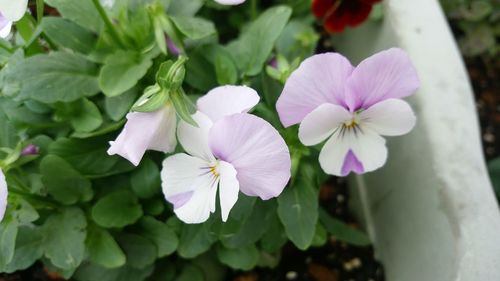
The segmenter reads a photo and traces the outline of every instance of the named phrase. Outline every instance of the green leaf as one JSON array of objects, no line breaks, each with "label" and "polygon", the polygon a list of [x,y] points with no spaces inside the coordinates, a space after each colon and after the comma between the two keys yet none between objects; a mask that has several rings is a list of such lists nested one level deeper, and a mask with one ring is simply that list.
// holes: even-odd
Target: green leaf
[{"label": "green leaf", "polygon": [[200,10],[203,5],[204,0],[192,0],[188,1],[182,0],[172,0],[168,8],[168,14],[170,15],[181,16],[192,16],[194,15]]},{"label": "green leaf", "polygon": [[142,216],[143,212],[136,196],[128,190],[120,190],[107,195],[99,200],[93,207],[91,214],[94,221],[99,225],[106,228],[117,227],[123,227],[134,223]]},{"label": "green leaf", "polygon": [[114,121],[118,121],[125,117],[125,116],[130,110],[137,96],[138,90],[137,88],[133,88],[118,96],[112,97],[105,97],[105,108],[106,112],[110,119]]},{"label": "green leaf", "polygon": [[278,252],[281,248],[288,240],[283,226],[276,212],[273,212],[271,216],[270,225],[269,229],[265,233],[260,241],[261,249],[267,252],[270,253]]},{"label": "green leaf", "polygon": [[44,17],[40,25],[44,33],[55,43],[59,46],[70,49],[83,54],[89,54],[94,50],[97,43],[97,38],[93,33],[85,29],[74,23],[58,17]]},{"label": "green leaf", "polygon": [[371,244],[369,237],[365,233],[350,226],[339,220],[332,217],[324,210],[320,208],[319,216],[321,221],[324,225],[327,231],[331,234],[337,239],[357,246],[367,246]]},{"label": "green leaf", "polygon": [[12,273],[16,271],[23,270],[29,267],[42,257],[43,253],[43,236],[39,228],[34,227],[30,226],[23,226],[18,228],[19,229],[15,244],[15,251],[14,256],[11,262],[4,267],[1,271],[8,273]]},{"label": "green leaf", "polygon": [[73,204],[81,200],[86,201],[91,199],[93,195],[90,181],[84,177],[70,166],[65,160],[55,155],[48,155],[43,158],[40,164],[40,170],[42,177],[42,181],[48,192],[48,193],[58,201],[64,204]]},{"label": "green leaf", "polygon": [[82,27],[90,30],[95,32],[99,32],[103,26],[103,22],[92,2],[93,1],[87,0],[83,1],[63,0],[44,0],[47,4],[57,9],[63,18],[68,19],[74,22]]},{"label": "green leaf", "polygon": [[190,39],[195,39],[193,40],[204,38],[217,33],[214,25],[212,22],[202,18],[194,17],[188,17],[182,16],[178,17],[172,16],[170,18],[175,25],[179,30],[180,32]]},{"label": "green leaf", "polygon": [[141,198],[151,198],[160,191],[161,182],[159,169],[156,164],[152,160],[148,158],[143,158],[140,165],[136,170],[134,170],[131,176],[131,185],[134,192]]},{"label": "green leaf", "polygon": [[127,264],[134,268],[141,269],[146,267],[154,263],[156,259],[157,255],[157,251],[156,247],[153,242],[139,235],[133,234],[120,234],[117,238],[118,242],[125,252],[127,257]]},{"label": "green leaf", "polygon": [[16,242],[16,238],[18,233],[18,222],[12,219],[6,218],[7,219],[0,224],[0,268],[2,268],[6,265],[11,262],[14,256]]},{"label": "green leaf", "polygon": [[155,243],[157,248],[158,254],[158,258],[162,258],[171,254],[176,250],[179,242],[177,237],[175,233],[164,223],[157,220],[151,217],[143,217],[139,223],[141,230],[142,235]]},{"label": "green leaf", "polygon": [[87,233],[86,229],[87,223],[83,211],[77,208],[68,208],[59,213],[55,213],[48,218],[43,227],[44,241],[44,252],[46,257],[49,258],[52,264],[64,270],[70,270],[75,269],[79,266],[83,259],[85,254],[85,241]]},{"label": "green leaf", "polygon": [[285,228],[285,232],[290,239],[299,249],[304,250],[308,248],[312,244],[316,228],[316,224],[318,219],[318,196],[311,183],[301,178],[295,185],[287,187],[278,199],[278,215]]},{"label": "green leaf", "polygon": [[216,237],[210,232],[209,227],[210,222],[206,222],[202,224],[187,224],[183,225],[180,237],[178,249],[177,250],[179,255],[184,258],[193,258],[203,253],[208,250],[215,241]]},{"label": "green leaf", "polygon": [[207,58],[206,50],[205,46],[195,49],[192,53],[191,51],[189,59],[186,63],[186,74],[185,81],[192,87],[199,90],[206,92],[212,89],[217,86],[217,81],[216,72],[212,62]]},{"label": "green leaf", "polygon": [[327,238],[327,232],[325,228],[322,224],[317,224],[315,234],[313,239],[312,246],[317,247],[321,247],[327,243],[328,236]]},{"label": "green leaf", "polygon": [[98,128],[102,125],[103,121],[101,114],[97,106],[92,102],[87,99],[82,99],[80,105],[79,110],[71,117],[70,122],[73,128],[78,132],[89,132],[93,131]]},{"label": "green leaf", "polygon": [[120,50],[109,56],[106,60],[104,65],[101,70],[99,77],[99,84],[104,94],[110,97],[117,96],[122,94],[136,85],[141,78],[145,75],[148,70],[152,65],[152,60],[137,53],[132,51],[124,51]]},{"label": "green leaf", "polygon": [[220,245],[217,248],[217,255],[221,263],[225,264],[234,269],[245,270],[249,270],[255,267],[259,260],[259,252],[255,245],[251,245],[244,247],[233,249],[226,248]]},{"label": "green leaf", "polygon": [[250,215],[239,220],[235,219],[232,215],[230,220],[222,225],[222,227],[219,233],[220,240],[225,247],[234,248],[238,248],[245,247],[258,241],[268,229],[269,224],[275,211],[275,201],[269,201],[265,202],[257,200]]},{"label": "green leaf", "polygon": [[96,227],[90,227],[87,240],[87,249],[89,256],[90,261],[97,264],[107,268],[115,268],[120,267],[124,265],[126,261],[126,257],[125,255],[115,240],[109,232],[103,229]]},{"label": "green leaf", "polygon": [[263,13],[254,21],[247,28],[236,41],[231,42],[228,46],[228,50],[232,53],[239,69],[245,74],[250,76],[258,74],[261,70],[269,57],[276,41],[277,40],[291,15],[292,11],[288,6],[276,6],[267,10]]},{"label": "green leaf", "polygon": [[109,156],[106,152],[108,145],[109,137],[98,137],[82,140],[74,139],[60,138],[51,144],[49,151],[52,154],[58,155],[69,163],[78,171],[84,175],[90,177],[100,177],[127,172],[135,167],[127,161],[118,156]]},{"label": "green leaf", "polygon": [[61,52],[53,52],[49,54],[42,54],[27,58],[15,66],[12,72],[14,76],[10,78],[21,82],[20,95],[24,97],[29,97],[35,100],[47,103],[53,103],[58,101],[65,102],[69,102],[77,100],[83,97],[87,97],[92,96],[98,93],[99,89],[96,77],[97,71],[97,66],[80,55]]},{"label": "green leaf", "polygon": [[236,84],[238,77],[238,72],[235,64],[231,56],[231,54],[224,49],[218,47],[215,59],[215,69],[217,77],[217,80],[220,85],[232,85]]}]

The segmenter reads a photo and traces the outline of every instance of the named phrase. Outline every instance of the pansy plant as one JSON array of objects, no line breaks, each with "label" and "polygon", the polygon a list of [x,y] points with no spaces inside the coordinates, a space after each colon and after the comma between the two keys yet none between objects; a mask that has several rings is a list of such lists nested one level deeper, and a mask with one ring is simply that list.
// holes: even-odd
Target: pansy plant
[{"label": "pansy plant", "polygon": [[227,220],[231,209],[237,201],[239,191],[249,196],[257,196],[264,200],[278,196],[283,190],[290,177],[291,161],[287,145],[277,131],[266,121],[247,112],[259,102],[259,96],[253,89],[243,86],[223,86],[214,89],[198,100],[197,105],[198,110],[193,116],[199,127],[181,121],[178,128],[178,140],[186,152],[173,155],[164,160],[161,174],[163,192],[167,201],[174,205],[174,211],[181,220],[187,223],[200,223],[206,221],[216,209],[216,197],[218,192],[223,222]]},{"label": "pansy plant", "polygon": [[299,138],[302,143],[309,146],[315,145],[327,140],[320,152],[319,159],[321,166],[326,173],[339,176],[345,176],[352,172],[360,174],[378,169],[385,164],[387,157],[387,150],[383,136],[396,136],[408,133],[415,126],[416,118],[411,108],[402,98],[413,94],[419,86],[419,80],[415,69],[406,53],[402,49],[393,48],[373,55],[360,63],[355,69],[343,55],[335,53],[318,54],[307,59],[290,76],[277,103],[277,109],[282,123],[287,127],[299,123]]}]

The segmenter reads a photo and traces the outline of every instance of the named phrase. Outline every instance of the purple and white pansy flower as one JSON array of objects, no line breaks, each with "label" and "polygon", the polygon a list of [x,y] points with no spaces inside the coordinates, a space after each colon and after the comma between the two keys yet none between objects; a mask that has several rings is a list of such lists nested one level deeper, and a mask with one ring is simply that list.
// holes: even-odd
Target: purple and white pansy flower
[{"label": "purple and white pansy flower", "polygon": [[117,154],[125,158],[137,167],[146,151],[147,150],[154,150],[167,153],[174,151],[177,143],[176,136],[177,119],[175,109],[172,104],[168,103],[155,112],[132,112],[126,115],[127,121],[124,128],[115,141],[110,142],[110,147],[107,152],[110,156]]},{"label": "purple and white pansy flower", "polygon": [[3,220],[5,213],[7,205],[7,201],[8,193],[6,180],[2,170],[0,168],[0,222]]},{"label": "purple and white pansy flower", "polygon": [[181,220],[187,223],[200,223],[206,221],[216,209],[216,199],[218,191],[221,210],[222,220],[227,221],[230,211],[238,199],[239,191],[249,196],[257,196],[264,200],[278,196],[284,189],[290,177],[291,160],[287,145],[277,131],[266,121],[247,112],[259,102],[259,96],[253,89],[243,86],[223,86],[214,89],[198,100],[197,105],[198,110],[193,116],[199,127],[195,127],[181,120],[177,132],[179,142],[186,152],[173,155],[164,160],[161,174],[163,192],[167,201],[174,205],[174,211]]},{"label": "purple and white pansy flower", "polygon": [[27,10],[27,6],[28,0],[0,0],[0,38],[6,38],[10,34],[12,23],[21,19]]},{"label": "purple and white pansy flower", "polygon": [[376,54],[362,61],[357,67],[353,67],[347,59],[338,53],[326,53],[313,56],[307,59],[291,74],[277,103],[277,109],[282,123],[286,127],[300,123],[299,130],[299,138],[303,144],[310,146],[326,141],[319,155],[319,162],[326,173],[339,176],[345,176],[352,172],[359,174],[376,170],[385,164],[387,157],[387,150],[383,136],[396,136],[408,133],[415,126],[416,118],[410,106],[401,99],[414,93],[420,84],[416,71],[406,53],[397,47]]}]

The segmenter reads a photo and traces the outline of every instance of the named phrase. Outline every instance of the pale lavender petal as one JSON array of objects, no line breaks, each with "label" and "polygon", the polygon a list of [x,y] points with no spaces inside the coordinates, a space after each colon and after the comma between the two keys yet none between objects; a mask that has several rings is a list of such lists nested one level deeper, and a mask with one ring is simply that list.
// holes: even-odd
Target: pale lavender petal
[{"label": "pale lavender petal", "polygon": [[396,99],[388,99],[375,104],[366,110],[362,111],[360,115],[360,118],[363,125],[368,127],[381,135],[390,136],[396,136],[403,135],[412,130],[416,123],[416,117],[409,104],[402,100]]},{"label": "pale lavender petal", "polygon": [[8,20],[0,14],[0,38],[7,38],[10,33],[12,26],[12,22]]},{"label": "pale lavender petal", "polygon": [[7,200],[8,194],[7,183],[5,179],[5,177],[2,170],[0,168],[0,222],[3,220],[5,213],[7,205]]},{"label": "pale lavender petal", "polygon": [[300,124],[299,131],[299,138],[302,143],[309,146],[317,144],[325,140],[338,128],[344,123],[352,119],[352,114],[343,107],[337,105],[325,103],[321,105],[306,116]]},{"label": "pale lavender petal", "polygon": [[402,98],[413,94],[420,85],[417,73],[408,56],[402,49],[392,48],[376,54],[366,59],[360,63],[352,73],[347,82],[347,95],[349,98],[349,108],[353,111],[361,108],[366,109],[378,102],[391,98]]},{"label": "pale lavender petal", "polygon": [[181,220],[187,223],[200,223],[208,219],[210,213],[215,210],[215,204],[218,180],[215,174],[211,172],[211,164],[202,159],[181,153],[170,156],[164,160],[161,173],[162,185],[162,190],[166,200],[174,204],[174,211]]},{"label": "pale lavender petal", "polygon": [[305,60],[291,75],[288,79],[282,92],[277,102],[277,109],[282,123],[286,127],[299,123],[303,120],[305,116],[322,104],[329,103],[345,106],[345,87],[347,78],[353,72],[353,67],[347,59],[339,54],[335,53],[326,53],[313,56]]},{"label": "pale lavender petal", "polygon": [[0,13],[6,18],[10,21],[17,21],[23,17],[27,9],[28,0],[0,0]]},{"label": "pale lavender petal", "polygon": [[127,159],[133,164],[137,166],[140,162],[146,150],[150,149],[167,153],[173,151],[176,145],[175,132],[175,113],[173,107],[167,106],[157,111],[148,113],[136,112],[127,114],[128,120],[120,134],[114,142],[110,142],[111,146],[107,151],[109,155],[117,154]]},{"label": "pale lavender petal", "polygon": [[363,165],[362,164],[357,158],[352,151],[350,149],[345,157],[343,165],[341,171],[341,175],[343,176],[347,176],[351,171],[361,175],[364,171]]},{"label": "pale lavender petal", "polygon": [[330,137],[324,145],[320,152],[319,157],[319,162],[321,167],[325,172],[325,173],[338,176],[342,176],[342,168],[344,164],[345,157],[350,149],[350,138],[340,137],[339,130]]},{"label": "pale lavender petal", "polygon": [[237,86],[227,85],[214,88],[202,97],[198,99],[197,104],[198,110],[205,114],[214,122],[225,116],[237,113],[246,113],[256,105],[259,103],[260,98],[257,92],[252,88],[244,86]]},{"label": "pale lavender petal", "polygon": [[247,0],[215,0],[215,2],[216,2],[223,5],[238,5],[243,3]]},{"label": "pale lavender petal", "polygon": [[225,222],[227,221],[229,214],[231,210],[237,201],[239,192],[239,183],[237,177],[237,172],[234,167],[230,164],[224,161],[219,161],[217,168],[217,170],[220,176],[219,189],[219,196],[220,200],[222,221]]},{"label": "pale lavender petal", "polygon": [[216,122],[210,131],[209,137],[209,141],[212,151],[217,158],[233,165],[237,172],[237,177],[240,184],[240,190],[247,195],[252,196],[258,196],[265,200],[278,196],[282,192],[290,177],[291,161],[287,145],[276,129],[271,126],[267,121],[253,115],[243,113],[225,117]]},{"label": "pale lavender petal", "polygon": [[180,143],[186,152],[193,156],[195,156],[204,159],[208,162],[216,161],[209,146],[208,137],[209,131],[213,124],[209,117],[204,114],[198,110],[192,117],[195,121],[199,127],[196,127],[186,122],[181,120],[178,127],[178,138]]}]

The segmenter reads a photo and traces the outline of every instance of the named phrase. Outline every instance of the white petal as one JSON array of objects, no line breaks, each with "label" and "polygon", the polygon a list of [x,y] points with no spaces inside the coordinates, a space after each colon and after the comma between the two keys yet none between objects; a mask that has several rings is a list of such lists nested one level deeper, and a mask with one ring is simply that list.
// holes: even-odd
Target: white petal
[{"label": "white petal", "polygon": [[300,124],[299,131],[299,140],[305,145],[315,145],[325,140],[340,126],[345,122],[352,119],[352,114],[342,107],[334,104],[324,103],[307,115]]},{"label": "white petal", "polygon": [[344,162],[344,160],[350,148],[349,138],[344,137],[340,137],[339,133],[337,130],[324,145],[320,153],[319,158],[319,162],[322,168],[326,173],[338,176],[342,176],[341,172]]},{"label": "white petal", "polygon": [[12,23],[11,21],[7,21],[4,26],[0,29],[0,38],[4,38],[8,37],[11,31]]},{"label": "white petal", "polygon": [[410,131],[415,126],[416,118],[409,104],[402,100],[396,99],[388,99],[375,104],[360,114],[360,118],[363,125],[368,127],[381,135],[392,136],[404,135]]},{"label": "white petal", "polygon": [[0,13],[8,19],[8,20],[13,21],[17,21],[23,17],[27,9],[27,6],[28,0],[0,0]]},{"label": "white petal", "polygon": [[7,205],[7,201],[8,193],[7,184],[2,170],[0,168],[0,222],[3,220],[5,213]]},{"label": "white petal", "polygon": [[353,152],[357,158],[362,164],[365,172],[373,171],[383,166],[387,159],[387,148],[385,144],[385,139],[383,138],[374,131],[368,128],[361,128],[363,132],[356,134],[358,135],[351,134],[352,143],[351,144],[351,148]]},{"label": "white petal", "polygon": [[221,160],[218,165],[218,171],[220,175],[219,191],[219,195],[221,207],[222,220],[225,222],[227,221],[230,211],[237,201],[238,197],[239,189],[239,183],[236,176],[237,172],[234,167],[230,164]]},{"label": "white petal", "polygon": [[342,132],[338,131],[334,133],[330,139],[325,144],[320,153],[319,160],[321,167],[326,173],[338,176],[346,176],[342,174],[342,168],[346,160],[347,154],[351,149],[358,162],[359,160],[363,167],[363,172],[369,172],[377,169],[383,166],[387,159],[387,149],[385,145],[385,139],[379,136],[377,133],[370,129],[362,126],[355,134],[354,131],[350,130]]},{"label": "white petal", "polygon": [[173,128],[171,118],[175,118],[171,111],[173,108],[165,107],[157,111],[145,113],[139,112],[135,112],[127,114],[127,122],[120,134],[114,142],[110,142],[111,146],[107,151],[109,155],[117,154],[125,158],[137,166],[141,160],[147,149],[158,150],[166,153],[175,150],[175,126]]},{"label": "white petal", "polygon": [[214,122],[225,116],[231,115],[237,113],[246,113],[256,105],[259,103],[260,98],[257,92],[252,88],[245,86],[237,86],[228,85],[215,88],[199,99],[198,98],[197,105],[198,109],[210,118]]},{"label": "white petal", "polygon": [[194,156],[204,159],[209,162],[215,161],[215,157],[214,157],[210,148],[209,149],[208,135],[213,123],[208,116],[199,111],[192,116],[198,125],[198,127],[193,126],[186,122],[181,120],[178,127],[178,138],[180,143],[183,147],[186,152]]},{"label": "white petal", "polygon": [[243,3],[247,0],[215,0],[215,2],[216,2],[223,5],[238,5]]},{"label": "white petal", "polygon": [[[174,211],[181,220],[187,223],[200,223],[207,220],[211,212],[215,211],[215,204],[218,180],[210,170],[210,165],[205,160],[182,153],[171,156],[164,160],[161,174],[162,182],[162,189],[166,200],[173,203],[175,207]],[[182,198],[180,203],[178,198]]]}]

